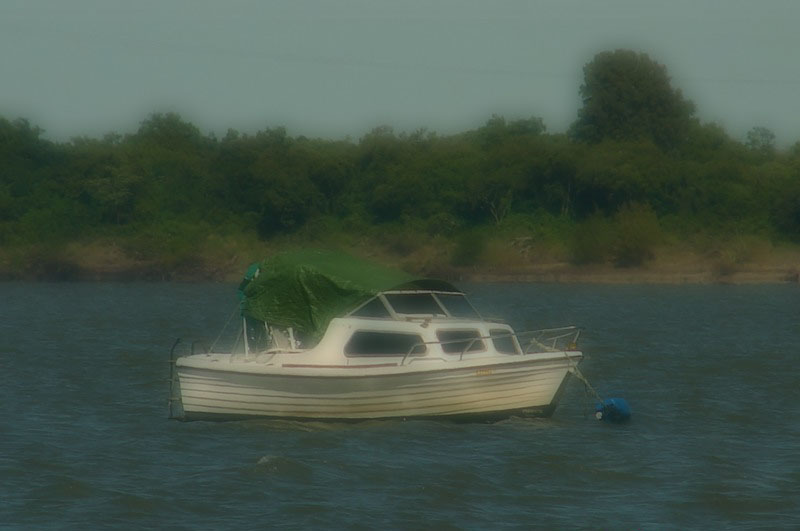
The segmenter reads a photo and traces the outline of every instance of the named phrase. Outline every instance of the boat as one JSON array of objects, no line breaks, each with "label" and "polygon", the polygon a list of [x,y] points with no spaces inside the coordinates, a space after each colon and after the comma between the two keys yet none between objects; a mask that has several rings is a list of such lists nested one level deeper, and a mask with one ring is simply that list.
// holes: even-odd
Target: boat
[{"label": "boat", "polygon": [[281,253],[250,267],[238,289],[240,302],[232,322],[237,323],[225,347],[219,339],[208,349],[193,344],[185,353],[172,353],[171,416],[185,420],[218,420],[260,418],[339,420],[434,418],[494,420],[516,415],[548,416],[553,413],[569,379],[583,356],[577,346],[580,330],[574,326],[517,333],[503,320],[483,318],[463,292],[447,281],[414,276],[339,253],[313,250]]}]

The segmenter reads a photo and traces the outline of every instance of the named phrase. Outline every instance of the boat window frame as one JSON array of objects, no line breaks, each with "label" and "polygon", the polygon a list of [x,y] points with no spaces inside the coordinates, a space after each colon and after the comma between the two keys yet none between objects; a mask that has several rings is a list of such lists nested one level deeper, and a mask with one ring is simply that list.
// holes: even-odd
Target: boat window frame
[{"label": "boat window frame", "polygon": [[[468,298],[465,293],[458,291],[434,290],[423,290],[419,289],[401,290],[390,290],[379,293],[376,298],[380,298],[395,319],[402,320],[409,318],[442,318],[462,319],[482,321],[483,318]],[[424,313],[415,314],[398,312],[385,295],[394,295],[396,294],[429,294],[434,300],[442,313],[438,314]],[[465,301],[474,312],[474,317],[461,317],[453,315],[442,300],[436,296],[439,295],[458,295],[463,297]]]},{"label": "boat window frame", "polygon": [[[467,319],[482,320],[482,317],[478,311],[471,302],[464,292],[458,292],[436,291],[431,293],[440,305],[446,312],[448,317],[456,319]],[[456,316],[451,313],[447,306],[437,295],[456,296],[461,296],[466,304],[471,308],[474,313],[474,316],[468,317]]]},{"label": "boat window frame", "polygon": [[[393,319],[397,319],[397,315],[385,299],[380,294],[369,299],[347,314],[347,316],[362,319],[374,319],[378,320]],[[366,306],[372,303],[376,300],[383,305],[383,308],[387,311],[386,316],[382,317],[370,316],[356,315],[357,312]]]},{"label": "boat window frame", "polygon": [[[439,300],[435,296],[435,292],[428,290],[389,290],[378,295],[399,319],[401,319],[408,317],[415,318],[434,318],[449,317],[450,315]],[[407,313],[398,311],[387,297],[392,295],[429,295],[434,302],[439,308],[442,313]]]},{"label": "boat window frame", "polygon": [[[461,355],[462,357],[466,354],[484,353],[488,351],[486,337],[482,334],[480,329],[476,328],[438,328],[435,332],[437,343],[445,355]],[[475,332],[475,337],[462,339],[442,340],[439,335],[442,332],[446,333],[451,332]],[[468,344],[464,349],[453,351],[449,351],[445,349],[445,344],[455,345],[463,341]],[[483,347],[479,349],[471,349],[467,348],[479,343]]]},{"label": "boat window frame", "polygon": [[[517,337],[513,331],[502,328],[490,328],[488,339],[490,340],[495,351],[501,354],[516,355],[522,354],[522,350]],[[494,333],[498,333],[499,339],[504,339],[507,337],[511,340],[514,348],[513,352],[506,351],[498,349],[495,341]]]},{"label": "boat window frame", "polygon": [[[349,336],[343,347],[343,352],[346,358],[385,357],[421,357],[428,354],[428,349],[427,344],[419,333],[391,330],[364,328],[358,328]],[[348,346],[356,335],[361,333],[368,334],[379,334],[401,336],[410,336],[415,337],[419,340],[411,345],[410,349],[399,353],[352,353],[347,350]]]}]

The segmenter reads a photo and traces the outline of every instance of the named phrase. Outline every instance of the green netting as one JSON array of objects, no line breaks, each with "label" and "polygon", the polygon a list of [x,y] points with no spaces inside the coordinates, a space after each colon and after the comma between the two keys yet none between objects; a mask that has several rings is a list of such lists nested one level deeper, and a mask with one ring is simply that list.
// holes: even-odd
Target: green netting
[{"label": "green netting", "polygon": [[454,286],[443,281],[415,277],[404,272],[335,252],[315,250],[303,250],[278,254],[260,263],[257,270],[252,265],[239,288],[242,299],[242,314],[281,327],[292,327],[297,331],[317,340],[321,337],[332,318],[346,314],[379,292],[395,289],[428,289],[446,291],[458,291]]}]

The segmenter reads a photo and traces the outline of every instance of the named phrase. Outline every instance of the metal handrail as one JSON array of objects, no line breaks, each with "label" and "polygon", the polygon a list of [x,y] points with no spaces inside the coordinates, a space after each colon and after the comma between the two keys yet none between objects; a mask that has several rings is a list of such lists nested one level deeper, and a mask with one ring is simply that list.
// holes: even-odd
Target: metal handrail
[{"label": "metal handrail", "polygon": [[[519,344],[522,346],[523,342],[519,338],[527,336],[533,336],[526,346],[523,350],[523,354],[529,354],[532,346],[536,346],[547,351],[571,350],[577,347],[577,343],[582,329],[576,326],[567,326],[563,327],[525,331],[519,333],[509,332],[504,334],[500,334],[484,336],[479,336],[469,339],[469,344],[460,352],[459,361],[463,360],[464,353],[468,352],[476,341],[483,340],[510,337],[516,337]],[[413,344],[403,357],[400,363],[401,366],[405,365],[407,359],[418,347],[437,344],[441,345],[445,344],[460,343],[467,341],[466,339],[454,339],[456,340],[438,341],[424,341]],[[564,349],[558,349],[558,341],[571,338],[566,344]],[[551,342],[551,346],[544,344],[540,339]],[[559,333],[550,337],[549,333]]]},{"label": "metal handrail", "polygon": [[169,420],[175,418],[173,411],[173,402],[180,399],[179,397],[175,397],[174,393],[176,374],[176,363],[175,350],[179,343],[181,343],[181,338],[177,338],[170,350],[169,357],[170,370],[169,377],[168,416]]}]

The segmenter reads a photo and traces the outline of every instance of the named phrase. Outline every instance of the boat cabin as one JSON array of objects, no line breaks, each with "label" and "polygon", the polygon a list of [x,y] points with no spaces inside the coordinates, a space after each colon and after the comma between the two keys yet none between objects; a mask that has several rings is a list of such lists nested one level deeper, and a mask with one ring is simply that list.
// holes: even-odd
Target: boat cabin
[{"label": "boat cabin", "polygon": [[245,355],[268,354],[303,354],[302,358],[321,363],[379,362],[394,357],[399,364],[421,359],[466,359],[478,357],[520,354],[524,351],[511,327],[501,322],[484,319],[462,292],[448,282],[415,277],[332,253],[316,252],[300,256],[281,255],[253,268],[240,287],[243,349]]},{"label": "boat cabin", "polygon": [[403,362],[423,357],[438,359],[455,356],[460,359],[490,354],[520,354],[522,350],[512,329],[503,323],[484,320],[463,293],[451,291],[417,290],[393,290],[380,293],[360,305],[343,317],[332,318],[324,334],[317,343],[290,327],[283,328],[250,318],[245,318],[245,349],[248,354],[284,352],[298,353],[318,350],[324,358],[341,357],[348,360],[358,358],[363,362],[400,357]]}]

